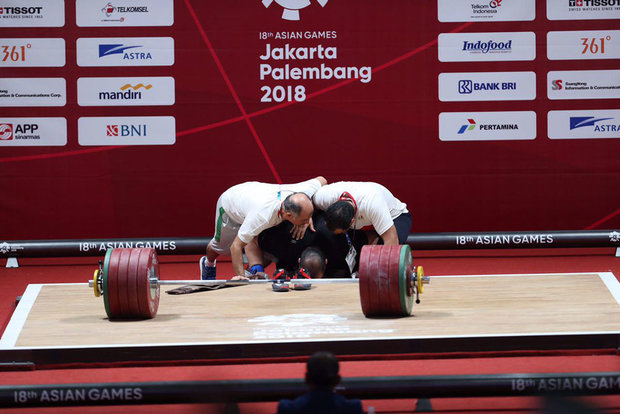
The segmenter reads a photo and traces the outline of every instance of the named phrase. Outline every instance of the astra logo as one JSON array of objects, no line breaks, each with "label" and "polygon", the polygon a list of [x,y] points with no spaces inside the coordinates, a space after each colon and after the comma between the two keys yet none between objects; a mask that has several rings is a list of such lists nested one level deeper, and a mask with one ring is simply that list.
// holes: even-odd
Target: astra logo
[{"label": "astra logo", "polygon": [[613,118],[597,118],[590,116],[586,117],[570,117],[570,130],[571,130],[588,126],[594,126],[598,122],[606,120],[613,119]]},{"label": "astra logo", "polygon": [[0,124],[0,140],[12,140],[13,138],[13,125],[9,123],[4,123],[6,124]]},{"label": "astra logo", "polygon": [[138,125],[132,125],[123,124],[119,125],[107,125],[106,130],[106,136],[113,137],[125,137],[146,136],[147,132],[147,128],[146,124]]},{"label": "astra logo", "polygon": [[562,90],[563,88],[563,81],[561,80],[553,80],[552,83],[552,90]]},{"label": "astra logo", "polygon": [[[300,15],[298,11],[310,5],[310,0],[262,0],[264,7],[268,8],[274,1],[284,9],[282,15],[282,19],[286,20],[295,21],[300,20]],[[323,7],[327,4],[329,0],[315,0]]]},{"label": "astra logo", "polygon": [[471,119],[468,119],[469,124],[462,125],[458,132],[458,134],[463,134],[464,132],[474,130],[476,126],[476,124],[475,120]]},{"label": "astra logo", "polygon": [[123,54],[125,50],[140,47],[142,46],[125,46],[121,44],[99,44],[99,57],[102,57],[115,54]]}]

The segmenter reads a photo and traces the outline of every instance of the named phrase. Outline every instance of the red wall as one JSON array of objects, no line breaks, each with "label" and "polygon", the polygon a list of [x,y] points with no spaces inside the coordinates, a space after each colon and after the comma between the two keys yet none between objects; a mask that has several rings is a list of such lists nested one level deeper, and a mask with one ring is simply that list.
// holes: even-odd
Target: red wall
[{"label": "red wall", "polygon": [[[1,117],[58,116],[67,118],[68,144],[62,147],[0,147],[0,238],[8,240],[27,239],[211,236],[215,203],[220,193],[233,184],[249,180],[294,182],[322,174],[330,181],[365,180],[381,182],[411,208],[416,232],[587,229],[620,227],[620,157],[620,139],[551,140],[547,136],[548,110],[620,109],[620,99],[576,100],[547,100],[547,71],[557,70],[619,69],[617,59],[548,61],[545,34],[551,30],[600,30],[617,28],[617,20],[549,21],[544,1],[537,0],[535,21],[501,22],[439,23],[436,0],[331,0],[323,8],[315,1],[301,12],[301,22],[284,21],[281,17],[282,8],[274,2],[268,9],[258,0],[175,0],[172,27],[77,27],[74,2],[66,0],[64,28],[0,28],[0,37],[63,37],[67,43],[65,68],[0,68],[1,77],[66,77],[68,99],[65,107],[0,108]],[[293,46],[336,46],[338,60],[306,62],[302,65],[373,66],[372,81],[367,83],[334,80],[268,81],[259,80],[259,63],[267,42],[279,47],[288,42]],[[77,78],[102,76],[173,76],[177,82],[175,106],[80,107],[77,103]],[[81,116],[120,116],[173,115],[176,119],[177,136],[175,145],[86,147],[78,145],[77,119]],[[76,62],[76,39],[83,37],[122,37],[169,36],[175,38],[175,64],[170,67],[79,67]],[[533,31],[536,35],[536,59],[532,61],[447,63],[437,60],[437,35],[448,32],[502,32]],[[485,71],[534,71],[537,77],[535,101],[439,102],[437,76],[443,72],[480,72]],[[438,139],[438,117],[440,112],[497,111],[536,111],[536,140],[518,141],[445,142]],[[287,104],[261,103],[261,86],[304,85],[308,98],[303,102]],[[259,32],[334,31],[337,39],[315,40],[261,40]]]}]

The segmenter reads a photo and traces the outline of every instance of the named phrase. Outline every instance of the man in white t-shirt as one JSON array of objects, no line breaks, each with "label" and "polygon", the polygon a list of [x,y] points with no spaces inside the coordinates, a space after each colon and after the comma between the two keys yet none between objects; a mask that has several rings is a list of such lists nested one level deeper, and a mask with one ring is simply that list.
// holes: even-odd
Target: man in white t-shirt
[{"label": "man in white t-shirt", "polygon": [[392,245],[405,244],[411,228],[412,220],[411,215],[408,211],[406,204],[394,197],[390,191],[382,185],[371,182],[336,182],[322,187],[313,196],[314,205],[318,208],[325,211],[325,219],[328,228],[336,234],[344,233],[350,228],[367,230],[373,228],[376,233],[382,240],[384,245]]},{"label": "man in white t-shirt", "polygon": [[[228,189],[219,197],[216,208],[215,226],[216,232],[207,247],[207,255],[200,258],[201,279],[215,279],[216,268],[215,263],[217,257],[221,254],[230,254],[235,276],[244,276],[243,261],[243,250],[261,231],[279,224],[285,219],[295,226],[293,231],[298,237],[302,236],[308,226],[313,230],[311,220],[313,209],[311,198],[317,190],[326,184],[326,180],[320,176],[313,179],[294,184],[271,184],[255,182],[248,182],[236,185]],[[260,265],[255,265],[251,273],[261,272]],[[251,247],[258,250],[258,246],[254,241]]]}]

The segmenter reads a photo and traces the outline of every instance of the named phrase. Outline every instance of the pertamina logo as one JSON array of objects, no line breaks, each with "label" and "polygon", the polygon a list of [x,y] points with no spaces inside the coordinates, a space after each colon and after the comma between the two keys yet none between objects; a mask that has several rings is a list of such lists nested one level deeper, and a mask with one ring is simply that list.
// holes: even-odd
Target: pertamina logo
[{"label": "pertamina logo", "polygon": [[101,58],[107,56],[119,54],[122,55],[122,60],[149,60],[153,58],[150,52],[135,52],[137,51],[127,52],[127,50],[143,47],[141,45],[131,46],[126,46],[122,44],[99,44],[99,57]]},{"label": "pertamina logo", "polygon": [[[295,21],[300,20],[300,15],[299,10],[307,7],[311,4],[311,0],[261,0],[264,6],[267,8],[274,2],[283,8],[282,19],[286,20]],[[315,0],[322,6],[320,7],[325,7],[329,0]]]},{"label": "pertamina logo", "polygon": [[458,132],[458,134],[463,134],[464,132],[474,130],[476,126],[476,123],[474,119],[468,119],[468,122],[469,124],[462,125]]},{"label": "pertamina logo", "polygon": [[106,136],[111,137],[141,137],[147,135],[147,125],[145,124],[140,125],[126,124],[118,124],[116,125],[107,125],[106,130]]},{"label": "pertamina logo", "polygon": [[6,141],[8,140],[12,140],[13,138],[13,125],[8,123],[4,123],[6,124],[0,124],[0,140]]}]

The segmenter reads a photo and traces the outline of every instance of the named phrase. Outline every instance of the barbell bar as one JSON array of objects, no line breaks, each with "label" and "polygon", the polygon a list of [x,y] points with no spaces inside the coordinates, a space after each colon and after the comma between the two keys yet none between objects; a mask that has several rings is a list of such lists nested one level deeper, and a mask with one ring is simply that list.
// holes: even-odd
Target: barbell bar
[{"label": "barbell bar", "polygon": [[[231,286],[274,283],[272,279],[238,280],[160,280],[159,261],[155,250],[151,248],[117,248],[107,250],[105,257],[89,282],[89,286],[93,288],[95,296],[103,298],[105,310],[109,319],[149,319],[155,317],[159,306],[160,286],[184,284],[210,286],[224,285]],[[368,245],[361,249],[358,278],[330,279],[290,279],[290,283],[332,284],[337,283],[359,283],[360,296],[362,311],[366,317],[385,316],[408,316],[412,314],[414,296],[419,304],[419,294],[424,293],[424,284],[430,283],[430,278],[425,277],[422,266],[413,266],[411,250],[409,245],[390,246]]]}]

